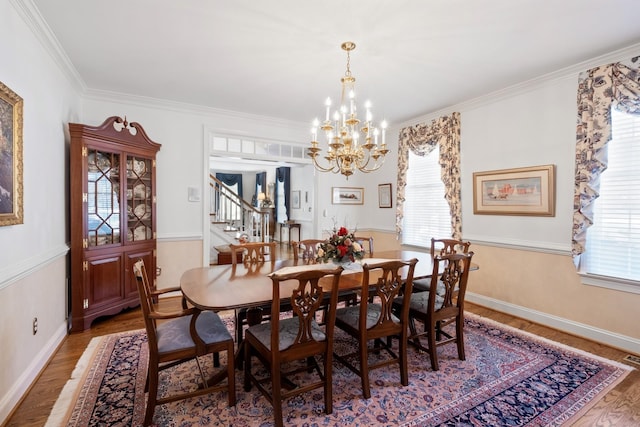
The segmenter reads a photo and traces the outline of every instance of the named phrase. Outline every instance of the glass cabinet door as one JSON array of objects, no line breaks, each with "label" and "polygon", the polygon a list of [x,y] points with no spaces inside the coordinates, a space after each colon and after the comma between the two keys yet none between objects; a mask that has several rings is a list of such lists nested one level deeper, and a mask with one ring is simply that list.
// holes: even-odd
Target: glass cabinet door
[{"label": "glass cabinet door", "polygon": [[120,165],[120,154],[93,149],[88,149],[87,158],[87,216],[88,246],[93,247],[120,243],[121,222],[120,217],[120,203],[119,199],[120,185],[119,169]]},{"label": "glass cabinet door", "polygon": [[127,242],[134,242],[153,238],[152,217],[153,198],[152,183],[152,161],[151,159],[127,155],[126,165],[127,223]]}]

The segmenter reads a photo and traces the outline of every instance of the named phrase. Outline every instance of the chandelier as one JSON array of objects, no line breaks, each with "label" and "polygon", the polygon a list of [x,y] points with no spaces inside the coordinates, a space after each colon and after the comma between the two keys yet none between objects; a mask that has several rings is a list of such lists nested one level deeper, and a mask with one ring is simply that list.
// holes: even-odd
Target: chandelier
[{"label": "chandelier", "polygon": [[[327,98],[325,104],[326,110],[325,119],[321,124],[317,118],[313,121],[311,146],[308,150],[308,155],[312,158],[315,168],[323,172],[340,173],[348,178],[356,170],[367,173],[377,170],[382,166],[385,156],[388,152],[385,139],[387,124],[384,120],[380,123],[380,129],[372,124],[371,105],[368,100],[365,104],[365,120],[361,128],[357,113],[355,94],[355,77],[351,74],[350,65],[350,53],[357,46],[352,42],[344,42],[340,47],[347,52],[346,74],[341,78],[342,87],[341,102],[331,115],[331,99]],[[317,161],[321,151],[317,140],[318,129],[324,131],[328,148],[324,157],[327,165],[323,166]],[[377,143],[381,135],[380,145]]]}]

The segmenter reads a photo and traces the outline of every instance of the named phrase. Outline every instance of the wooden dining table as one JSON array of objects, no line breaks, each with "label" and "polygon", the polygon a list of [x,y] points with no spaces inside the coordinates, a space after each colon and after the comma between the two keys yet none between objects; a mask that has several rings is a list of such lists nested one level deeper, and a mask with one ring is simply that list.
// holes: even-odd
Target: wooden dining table
[{"label": "wooden dining table", "polygon": [[[233,265],[220,265],[190,269],[183,274],[180,281],[181,290],[188,302],[199,309],[217,311],[263,306],[270,303],[272,298],[272,281],[268,274],[290,267],[302,267],[307,265],[312,268],[336,269],[336,265],[332,263],[307,264],[304,260],[283,259],[270,261],[255,265],[247,265],[240,263]],[[357,264],[393,259],[409,260],[413,258],[418,258],[414,273],[414,278],[426,278],[431,276],[433,267],[433,261],[429,253],[412,250],[395,250],[377,252],[364,258],[350,266],[346,266],[340,278],[339,291],[356,290],[362,286],[362,270]],[[281,295],[290,295],[287,289],[281,288]],[[327,291],[331,283],[327,280]],[[292,289],[295,284],[291,281],[290,285]],[[281,286],[287,286],[285,281]]]}]

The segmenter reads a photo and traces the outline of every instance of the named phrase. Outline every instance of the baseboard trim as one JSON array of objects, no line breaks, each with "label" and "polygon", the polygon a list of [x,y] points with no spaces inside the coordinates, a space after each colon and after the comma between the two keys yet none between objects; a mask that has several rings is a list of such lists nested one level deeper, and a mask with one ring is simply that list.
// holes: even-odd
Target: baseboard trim
[{"label": "baseboard trim", "polygon": [[640,354],[640,340],[570,320],[531,309],[470,292],[467,292],[465,298],[466,301],[518,317],[562,331],[594,341],[628,352],[636,354]]}]

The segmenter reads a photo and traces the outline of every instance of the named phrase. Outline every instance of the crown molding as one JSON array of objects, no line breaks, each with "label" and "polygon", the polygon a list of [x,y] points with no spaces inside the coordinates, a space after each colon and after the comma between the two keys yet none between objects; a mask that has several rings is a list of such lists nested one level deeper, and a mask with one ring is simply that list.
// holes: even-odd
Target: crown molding
[{"label": "crown molding", "polygon": [[9,0],[15,9],[46,51],[50,55],[57,66],[67,78],[71,85],[76,91],[80,95],[86,92],[87,86],[57,39],[35,5],[32,0]]},{"label": "crown molding", "polygon": [[159,109],[181,113],[192,114],[211,117],[212,116],[225,118],[245,120],[260,123],[271,126],[287,129],[308,129],[308,124],[284,119],[241,112],[175,101],[103,90],[91,89],[86,89],[84,99],[91,100],[113,102],[144,107]]},{"label": "crown molding", "polygon": [[640,55],[640,42],[597,57],[596,57],[526,81],[456,104],[403,122],[397,125],[398,129],[413,125],[430,121],[442,116],[448,115],[454,112],[462,112],[472,110],[498,101],[514,97],[537,89],[551,82],[569,79],[577,79],[580,72],[602,65],[627,59]]}]

